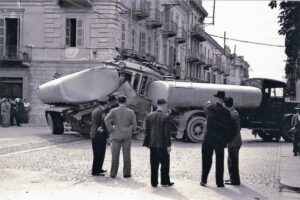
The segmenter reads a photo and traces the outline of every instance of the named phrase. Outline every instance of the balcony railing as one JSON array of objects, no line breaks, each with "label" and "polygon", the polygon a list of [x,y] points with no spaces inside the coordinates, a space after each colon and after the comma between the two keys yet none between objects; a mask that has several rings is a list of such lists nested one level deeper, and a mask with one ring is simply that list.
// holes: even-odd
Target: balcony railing
[{"label": "balcony railing", "polygon": [[154,29],[162,27],[163,23],[162,24],[163,18],[163,13],[161,12],[157,9],[154,9],[150,10],[150,15],[147,20],[147,25],[152,28]]},{"label": "balcony railing", "polygon": [[57,3],[60,7],[69,8],[89,8],[93,6],[93,1],[91,0],[58,0]]},{"label": "balcony railing", "polygon": [[187,34],[186,30],[182,29],[184,28],[179,28],[177,36],[175,38],[175,43],[180,44],[182,44],[186,42],[187,40]]},{"label": "balcony railing", "polygon": [[148,18],[150,14],[150,3],[148,1],[144,0],[134,0],[133,4],[132,5],[132,13],[133,17],[134,17],[138,20],[142,20]]},{"label": "balcony railing", "polygon": [[187,50],[186,53],[186,58],[188,62],[200,62],[201,60],[200,52],[193,50]]},{"label": "balcony railing", "polygon": [[226,68],[224,72],[224,76],[229,76],[230,74],[230,68]]},{"label": "balcony railing", "polygon": [[178,28],[177,23],[173,22],[175,21],[170,20],[166,20],[163,25],[163,28],[162,33],[164,37],[173,37],[177,35]]},{"label": "balcony railing", "polygon": [[202,42],[206,40],[206,34],[204,30],[201,26],[200,24],[196,24],[192,27],[191,32],[191,36],[198,40],[198,41]]},{"label": "balcony railing", "polygon": [[18,45],[13,45],[9,46],[5,46],[4,48],[0,48],[0,60],[3,61],[26,61],[30,59],[30,58],[28,54],[24,48]]}]

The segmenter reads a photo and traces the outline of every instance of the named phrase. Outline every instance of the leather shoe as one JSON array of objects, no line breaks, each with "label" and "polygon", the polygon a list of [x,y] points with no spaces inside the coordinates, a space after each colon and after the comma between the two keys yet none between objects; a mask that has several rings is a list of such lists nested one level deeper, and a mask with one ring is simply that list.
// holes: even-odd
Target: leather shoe
[{"label": "leather shoe", "polygon": [[127,178],[131,178],[131,175],[125,175],[122,177]]},{"label": "leather shoe", "polygon": [[104,174],[98,173],[92,173],[92,176],[104,176]]},{"label": "leather shoe", "polygon": [[237,183],[228,182],[225,182],[226,185],[241,185]]},{"label": "leather shoe", "polygon": [[158,186],[154,184],[150,184],[153,186],[151,187],[156,187]]},{"label": "leather shoe", "polygon": [[218,184],[217,187],[225,187],[225,185],[223,184]]},{"label": "leather shoe", "polygon": [[166,184],[160,184],[163,186],[169,187],[174,185],[174,183],[172,182],[170,182]]},{"label": "leather shoe", "polygon": [[108,171],[106,170],[101,169],[99,173],[106,173]]},{"label": "leather shoe", "polygon": [[225,180],[225,182],[231,182],[231,180]]},{"label": "leather shoe", "polygon": [[206,187],[206,183],[202,182],[200,182],[200,185],[204,187]]}]

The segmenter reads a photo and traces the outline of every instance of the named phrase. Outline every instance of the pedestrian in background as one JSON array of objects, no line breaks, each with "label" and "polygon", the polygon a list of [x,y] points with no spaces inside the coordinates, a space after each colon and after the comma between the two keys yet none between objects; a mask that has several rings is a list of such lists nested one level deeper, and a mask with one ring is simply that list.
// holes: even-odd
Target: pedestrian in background
[{"label": "pedestrian in background", "polygon": [[229,110],[234,124],[233,125],[231,129],[231,131],[233,134],[233,139],[229,142],[227,146],[228,148],[228,167],[230,179],[225,181],[225,184],[232,185],[240,185],[239,164],[239,151],[242,144],[242,140],[240,130],[241,129],[239,113],[233,108],[233,98],[230,97],[225,99],[225,105]]},{"label": "pedestrian in background", "polygon": [[10,99],[10,125],[13,126],[16,124],[17,125],[18,125],[17,114],[17,105],[14,99]]},{"label": "pedestrian in background", "polygon": [[175,184],[170,181],[169,170],[170,172],[170,156],[171,148],[170,119],[167,108],[167,102],[163,99],[159,99],[157,102],[157,109],[153,112],[148,115],[145,122],[145,137],[144,141],[143,146],[150,148],[150,155],[151,177],[151,183],[152,187],[157,187],[158,183],[158,173],[159,165],[161,165],[161,185],[166,186],[171,186]]},{"label": "pedestrian in background", "polygon": [[223,178],[224,172],[224,149],[226,146],[228,141],[228,137],[230,133],[231,121],[231,117],[230,113],[228,109],[224,107],[225,91],[219,91],[214,95],[216,99],[216,103],[212,104],[208,104],[204,109],[207,117],[206,132],[203,142],[202,147],[202,173],[200,185],[202,186],[206,186],[207,182],[208,175],[211,168],[212,162],[213,152],[215,152],[216,158],[216,181],[217,187],[224,187],[224,182]]},{"label": "pedestrian in background", "polygon": [[293,149],[294,156],[297,156],[298,153],[300,153],[300,105],[299,105],[295,108],[297,112],[297,113],[294,114],[292,118],[291,124],[293,128],[292,129],[294,130],[292,130],[294,134]]},{"label": "pedestrian in background", "polygon": [[29,114],[31,109],[31,105],[30,104],[27,100],[28,99],[24,99],[23,103],[24,101],[24,114],[23,121],[24,123],[28,123],[29,121]]},{"label": "pedestrian in background", "polygon": [[2,121],[1,123],[2,127],[9,127],[10,125],[10,105],[7,99],[4,99],[2,104],[1,105],[1,111]]},{"label": "pedestrian in background", "polygon": [[103,170],[103,165],[105,157],[106,147],[106,141],[108,137],[108,132],[105,125],[104,120],[106,114],[105,112],[108,106],[108,102],[105,100],[100,100],[98,101],[99,105],[96,109],[93,110],[92,115],[92,124],[90,134],[90,136],[92,144],[93,154],[92,175],[95,176],[104,176],[105,171],[107,170]]},{"label": "pedestrian in background", "polygon": [[105,119],[105,123],[108,130],[111,135],[111,139],[112,143],[111,142],[112,159],[110,177],[115,178],[118,172],[119,162],[119,158],[121,147],[123,152],[123,160],[124,164],[123,169],[123,175],[125,179],[131,177],[131,141],[133,132],[135,132],[137,128],[136,116],[133,110],[127,108],[126,103],[126,96],[121,95],[117,98],[119,105],[117,108],[113,108],[108,114]]},{"label": "pedestrian in background", "polygon": [[23,116],[25,111],[24,104],[22,100],[23,99],[17,98],[16,99],[16,105],[17,109],[16,118],[16,122],[17,126],[21,126],[21,124],[23,121]]}]

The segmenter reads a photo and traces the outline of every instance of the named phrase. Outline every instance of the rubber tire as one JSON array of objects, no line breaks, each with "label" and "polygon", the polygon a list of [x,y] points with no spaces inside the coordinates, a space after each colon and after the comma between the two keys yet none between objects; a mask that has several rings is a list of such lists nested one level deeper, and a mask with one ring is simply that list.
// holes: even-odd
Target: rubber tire
[{"label": "rubber tire", "polygon": [[272,141],[273,138],[275,138],[273,134],[271,132],[270,135],[266,135],[268,134],[262,131],[259,131],[258,134],[259,137],[263,139],[263,141],[268,142]]},{"label": "rubber tire", "polygon": [[291,118],[287,120],[285,120],[282,130],[282,137],[285,141],[286,142],[293,142],[294,138],[294,136],[289,134],[288,132],[292,126],[291,125]]},{"label": "rubber tire", "polygon": [[51,134],[56,135],[62,135],[64,132],[64,127],[62,118],[59,113],[47,113],[47,120],[50,130],[51,130]]},{"label": "rubber tire", "polygon": [[[192,116],[189,120],[186,127],[186,135],[189,141],[196,143],[200,143],[204,138],[204,128],[206,124],[206,119],[204,117],[198,116]],[[200,125],[202,130],[200,134],[195,133],[195,128]]]}]

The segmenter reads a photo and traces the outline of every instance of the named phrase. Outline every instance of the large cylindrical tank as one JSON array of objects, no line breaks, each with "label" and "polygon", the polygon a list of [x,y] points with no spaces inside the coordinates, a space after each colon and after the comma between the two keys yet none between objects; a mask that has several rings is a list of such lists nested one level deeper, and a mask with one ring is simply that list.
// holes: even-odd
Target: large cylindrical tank
[{"label": "large cylindrical tank", "polygon": [[232,97],[234,100],[234,107],[239,108],[254,108],[259,106],[261,102],[262,98],[262,94],[260,89],[254,87],[248,86],[226,85],[216,84],[200,83],[188,82],[166,81],[155,81],[150,84],[148,88],[148,97],[154,102],[161,98],[163,98],[167,101],[170,106],[182,108],[193,107],[203,107],[208,100],[214,102],[214,95],[220,90],[225,91],[226,97]]},{"label": "large cylindrical tank", "polygon": [[55,104],[64,103],[69,104],[85,102],[91,101],[96,99],[101,98],[109,94],[118,88],[119,84],[119,78],[118,73],[116,69],[111,67],[102,66],[88,69],[64,76],[54,80],[52,80],[43,84],[38,87],[38,96],[40,100],[44,103],[49,104]]}]

